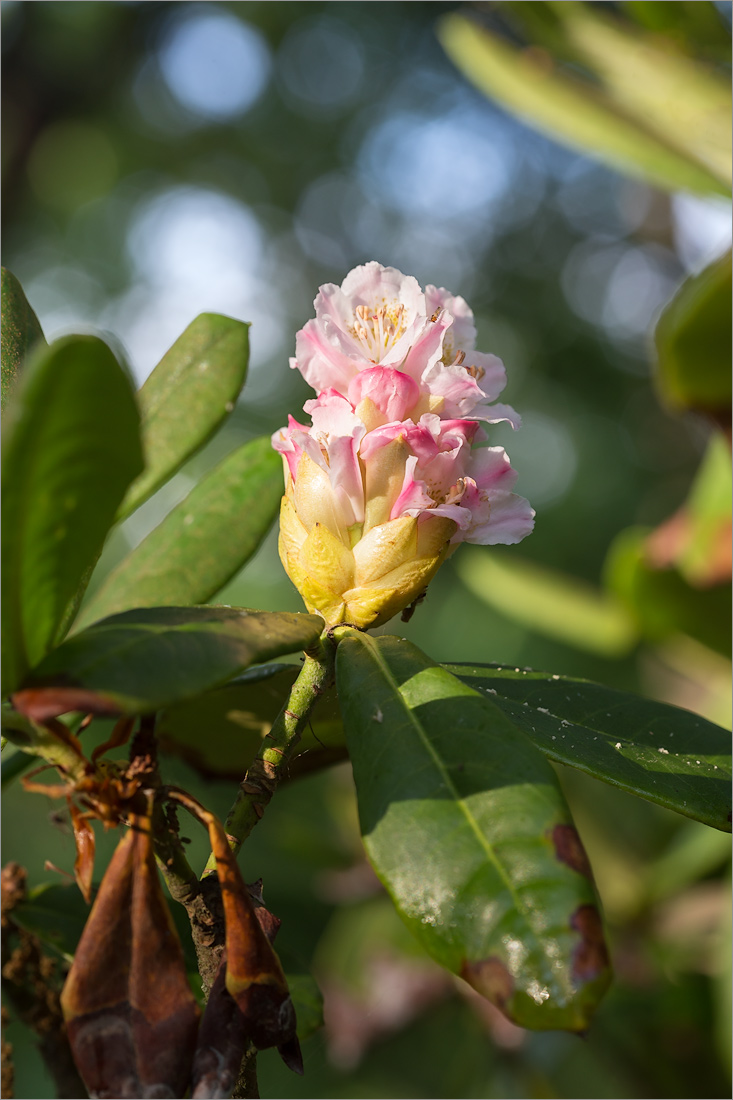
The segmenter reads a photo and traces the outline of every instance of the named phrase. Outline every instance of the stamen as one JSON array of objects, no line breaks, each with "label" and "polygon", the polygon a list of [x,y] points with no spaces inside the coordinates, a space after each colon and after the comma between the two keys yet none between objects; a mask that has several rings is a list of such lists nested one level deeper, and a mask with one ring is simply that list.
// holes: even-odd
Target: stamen
[{"label": "stamen", "polygon": [[356,307],[354,314],[354,322],[350,329],[352,336],[362,344],[372,362],[379,362],[384,354],[396,343],[406,330],[405,313],[405,306],[395,302],[371,310],[363,304]]}]

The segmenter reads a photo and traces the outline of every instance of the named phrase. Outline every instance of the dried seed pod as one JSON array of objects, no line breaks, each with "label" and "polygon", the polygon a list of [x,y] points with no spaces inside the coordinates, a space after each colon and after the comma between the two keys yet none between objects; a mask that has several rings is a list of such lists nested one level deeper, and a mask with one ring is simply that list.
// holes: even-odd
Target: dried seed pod
[{"label": "dried seed pod", "polygon": [[195,999],[188,984],[182,950],[161,889],[154,858],[149,817],[132,817],[131,828],[121,840],[111,860],[80,941],[62,996],[62,1005],[75,1060],[92,1098],[183,1097],[188,1085],[199,1015]]},{"label": "dried seed pod", "polygon": [[258,1049],[297,1045],[295,1012],[281,965],[257,918],[252,901],[221,824],[212,815],[209,825],[211,844],[217,863],[217,872],[221,886],[225,917],[227,958],[226,987],[245,1017],[248,1036]]}]

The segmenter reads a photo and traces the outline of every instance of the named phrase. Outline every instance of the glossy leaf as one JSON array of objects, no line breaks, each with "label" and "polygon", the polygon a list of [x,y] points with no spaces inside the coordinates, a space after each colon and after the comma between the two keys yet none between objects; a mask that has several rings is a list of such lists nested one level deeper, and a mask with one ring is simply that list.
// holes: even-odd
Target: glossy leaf
[{"label": "glossy leaf", "polygon": [[658,360],[656,376],[657,385],[662,399],[676,409],[692,408],[713,414],[726,414],[729,424],[731,403],[731,292],[731,253],[729,252],[701,272],[687,279],[661,314],[655,333]]},{"label": "glossy leaf", "polygon": [[2,512],[4,690],[14,690],[27,667],[37,664],[58,639],[98,555],[126,488],[142,467],[138,414],[130,382],[105,343],[93,336],[63,338],[36,355],[24,368],[22,380],[7,411],[3,443]]},{"label": "glossy leaf", "polygon": [[436,960],[464,978],[521,1026],[583,1030],[609,980],[608,962],[587,859],[550,765],[500,709],[438,666],[407,641],[393,637],[374,638],[354,633],[342,640],[337,651],[337,683],[357,791],[362,834],[367,854],[407,925]]},{"label": "glossy leaf", "polygon": [[629,116],[604,89],[557,69],[545,51],[520,50],[462,15],[451,13],[439,23],[439,38],[449,57],[479,89],[528,122],[573,147],[599,157],[621,171],[644,179],[665,189],[727,194],[729,190],[717,176],[682,148],[642,120]]},{"label": "glossy leaf", "polygon": [[221,607],[153,608],[131,611],[107,618],[67,640],[33,671],[14,698],[17,709],[37,720],[76,709],[98,713],[146,713],[199,695],[204,691],[228,680],[248,666],[307,647],[319,637],[324,623],[320,617],[294,613],[271,613]]},{"label": "glossy leaf", "polygon": [[607,586],[624,605],[629,615],[635,619],[638,630],[651,641],[659,641],[681,632],[686,634],[728,657],[731,653],[730,616],[730,584],[701,589],[690,586],[675,568],[654,568],[648,546],[651,531],[644,528],[629,528],[618,535],[609,549],[604,569]]},{"label": "glossy leaf", "polygon": [[1,404],[4,409],[22,365],[30,350],[38,343],[45,343],[43,333],[37,317],[27,300],[19,282],[13,274],[3,267],[1,274],[1,291],[0,295],[2,330],[0,346],[1,374]]},{"label": "glossy leaf", "polygon": [[529,670],[487,665],[449,664],[444,666],[461,680],[490,698],[551,760],[580,769],[601,780],[721,830],[731,831],[731,733],[684,709],[577,678]]},{"label": "glossy leaf", "polygon": [[638,632],[632,616],[618,599],[591,586],[582,580],[522,559],[516,555],[508,558],[486,550],[473,550],[462,553],[455,563],[458,575],[474,595],[510,618],[525,625],[530,629],[580,649],[611,657],[627,653],[637,642]]},{"label": "glossy leaf", "polygon": [[269,437],[249,442],[235,451],[199,482],[191,492],[111,573],[99,591],[81,613],[78,624],[84,626],[106,616],[135,607],[196,604],[205,603],[218,592],[257,550],[277,514],[283,486],[281,458],[272,450]]},{"label": "glossy leaf", "polygon": [[[241,781],[287,698],[300,669],[300,665],[269,664],[249,670],[229,683],[196,698],[164,709],[158,716],[156,732],[163,750],[181,756],[200,773],[207,776]],[[299,743],[298,753],[289,765],[288,774],[294,777],[347,758],[341,718],[335,691],[328,691],[318,702]]]},{"label": "glossy leaf", "polygon": [[139,391],[145,461],[145,470],[131,487],[119,511],[118,519],[128,515],[174,474],[182,464],[207,442],[230,413],[245,381],[249,355],[248,324],[218,314],[204,313],[195,319],[167,352]]}]

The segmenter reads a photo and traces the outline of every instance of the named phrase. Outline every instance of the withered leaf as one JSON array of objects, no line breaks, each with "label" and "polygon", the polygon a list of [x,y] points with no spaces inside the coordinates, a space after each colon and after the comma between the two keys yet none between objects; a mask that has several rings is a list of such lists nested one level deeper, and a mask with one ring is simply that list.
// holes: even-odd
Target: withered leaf
[{"label": "withered leaf", "polygon": [[74,873],[77,884],[87,904],[91,901],[95,851],[95,836],[91,823],[78,809],[69,797],[67,797],[72,826],[76,845],[76,857],[74,865]]}]

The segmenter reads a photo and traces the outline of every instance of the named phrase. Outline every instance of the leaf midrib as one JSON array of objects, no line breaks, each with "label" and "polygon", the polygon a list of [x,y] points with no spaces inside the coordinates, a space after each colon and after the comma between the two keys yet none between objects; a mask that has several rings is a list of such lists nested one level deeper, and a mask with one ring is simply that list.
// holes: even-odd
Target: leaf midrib
[{"label": "leaf midrib", "polygon": [[376,662],[379,666],[388,682],[394,687],[395,693],[424,746],[433,760],[446,785],[487,857],[497,871],[511,897],[516,909],[522,912],[528,925],[540,940],[542,938],[534,929],[530,917],[530,909],[522,899],[495,853],[492,846],[480,830],[474,817],[465,802],[460,796],[441,759],[434,748],[413,711],[405,699],[398,684],[372,639],[363,639],[368,642]]}]

